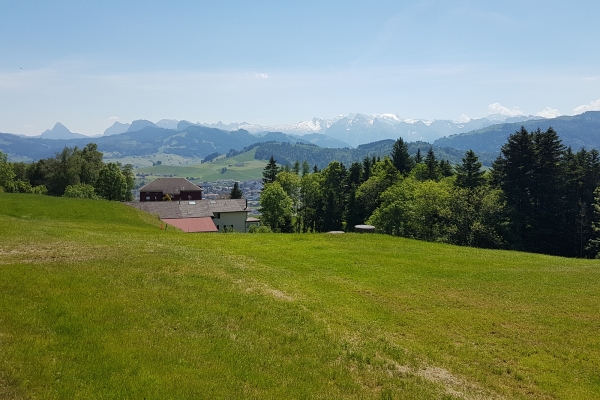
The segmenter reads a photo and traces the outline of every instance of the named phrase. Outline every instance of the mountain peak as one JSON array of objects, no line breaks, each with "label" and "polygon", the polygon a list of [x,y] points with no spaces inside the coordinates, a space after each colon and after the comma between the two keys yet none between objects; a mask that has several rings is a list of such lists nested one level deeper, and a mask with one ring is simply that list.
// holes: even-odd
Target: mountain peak
[{"label": "mountain peak", "polygon": [[126,123],[120,123],[122,122],[115,121],[112,126],[108,128],[104,131],[103,136],[107,136],[119,134],[127,132],[127,131],[131,125],[132,124]]},{"label": "mountain peak", "polygon": [[72,139],[76,138],[87,137],[84,135],[72,132],[61,123],[57,122],[51,130],[46,130],[41,134],[41,138],[48,139]]}]

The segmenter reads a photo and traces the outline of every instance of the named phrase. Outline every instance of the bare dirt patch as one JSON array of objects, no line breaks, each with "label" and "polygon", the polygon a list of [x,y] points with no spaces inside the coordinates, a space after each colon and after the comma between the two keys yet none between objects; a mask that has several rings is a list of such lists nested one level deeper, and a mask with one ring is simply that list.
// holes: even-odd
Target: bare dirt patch
[{"label": "bare dirt patch", "polygon": [[434,383],[442,385],[446,393],[452,396],[467,400],[499,399],[503,399],[503,397],[488,390],[485,390],[477,385],[453,374],[444,368],[428,366],[424,366],[417,369],[395,363],[396,371],[402,374],[408,374],[417,376]]}]

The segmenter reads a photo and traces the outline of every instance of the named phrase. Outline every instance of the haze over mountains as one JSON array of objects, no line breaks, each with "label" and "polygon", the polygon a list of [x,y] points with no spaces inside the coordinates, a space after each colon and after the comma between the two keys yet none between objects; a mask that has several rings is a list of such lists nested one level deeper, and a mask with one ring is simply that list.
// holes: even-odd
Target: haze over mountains
[{"label": "haze over mountains", "polygon": [[[216,123],[195,123],[185,120],[163,119],[155,123],[148,120],[135,120],[130,123],[115,122],[100,136],[108,136],[134,132],[150,127],[182,131],[191,126],[203,126],[231,132],[239,130],[244,130],[250,133],[263,136],[269,132],[278,132],[288,135],[301,136],[312,135],[304,139],[325,147],[356,147],[360,145],[381,140],[402,138],[410,142],[417,141],[432,142],[442,137],[484,128],[499,123],[521,122],[541,118],[532,116],[509,117],[498,114],[493,114],[483,118],[459,122],[448,120],[436,120],[430,121],[419,119],[409,119],[401,118],[395,114],[350,114],[330,119],[317,118],[292,124],[268,125],[253,124],[247,122],[226,124],[220,121]],[[72,132],[59,122],[51,130],[47,130],[38,137],[46,139],[68,139],[83,138],[87,136]],[[95,135],[87,137],[96,137],[101,135]]]},{"label": "haze over mountains", "polygon": [[137,131],[149,126],[181,131],[190,126],[203,126],[228,131],[236,131],[242,129],[254,134],[263,134],[267,132],[279,132],[289,135],[297,135],[301,136],[315,134],[325,135],[343,143],[338,144],[354,147],[379,140],[403,138],[408,141],[419,141],[432,142],[441,137],[476,130],[502,122],[518,122],[541,118],[530,116],[507,117],[499,114],[491,115],[485,118],[475,119],[464,122],[458,122],[447,120],[438,120],[430,121],[415,119],[404,119],[394,114],[376,114],[372,115],[356,114],[352,114],[331,119],[313,118],[312,120],[291,124],[265,126],[246,122],[225,124],[220,122],[213,124],[207,123],[171,120],[161,120],[156,123],[146,120],[137,120],[128,125],[116,122],[104,132],[104,136]]},{"label": "haze over mountains", "polygon": [[291,125],[265,126],[246,124],[204,124],[173,120],[161,120],[155,123],[147,120],[137,120],[127,124],[116,122],[101,136],[91,137],[71,132],[60,122],[37,138],[8,134],[0,134],[0,150],[8,154],[11,159],[29,161],[52,156],[66,147],[82,147],[91,142],[97,143],[99,150],[116,157],[139,156],[147,157],[159,153],[175,154],[182,157],[201,158],[214,153],[224,154],[233,150],[238,151],[253,144],[268,142],[299,143],[328,148],[354,147],[384,140],[395,140],[399,137],[410,143],[431,143],[438,147],[464,151],[470,149],[480,153],[497,154],[509,135],[525,126],[530,132],[537,129],[546,130],[552,126],[558,133],[564,144],[577,150],[583,147],[600,149],[600,111],[590,111],[580,115],[559,117],[551,119],[528,117],[506,118],[498,115],[466,122],[407,120],[389,114],[369,116],[358,114],[340,117],[334,120],[315,119]]}]

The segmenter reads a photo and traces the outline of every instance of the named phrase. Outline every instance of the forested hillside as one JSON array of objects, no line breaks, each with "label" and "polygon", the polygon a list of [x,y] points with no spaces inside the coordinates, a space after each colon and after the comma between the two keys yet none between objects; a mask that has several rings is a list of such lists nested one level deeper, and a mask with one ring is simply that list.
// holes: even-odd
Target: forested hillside
[{"label": "forested hillside", "polygon": [[[263,143],[257,146],[255,158],[267,160],[272,156],[282,165],[293,165],[295,161],[306,161],[312,166],[323,168],[333,161],[338,161],[346,165],[356,162],[360,162],[366,157],[383,157],[391,153],[395,141],[390,139],[362,145],[354,149],[346,148],[323,148],[311,145],[273,142]],[[414,156],[419,152],[424,155],[431,147],[438,158],[448,161],[453,165],[460,163],[464,151],[451,148],[434,146],[425,142],[411,142],[407,144],[409,154]],[[480,153],[480,159],[484,165],[490,166],[499,153]]]}]

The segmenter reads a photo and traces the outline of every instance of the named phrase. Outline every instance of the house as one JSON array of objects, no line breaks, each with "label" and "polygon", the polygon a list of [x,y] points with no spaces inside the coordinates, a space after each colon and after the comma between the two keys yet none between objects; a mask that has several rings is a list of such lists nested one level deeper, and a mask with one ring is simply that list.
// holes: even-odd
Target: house
[{"label": "house", "polygon": [[163,201],[168,194],[171,200],[193,200],[202,200],[202,189],[185,178],[158,178],[139,189],[140,195],[139,201],[144,202]]},{"label": "house", "polygon": [[247,216],[250,211],[246,199],[220,199],[218,200],[157,201],[152,201],[129,203],[128,204],[136,208],[149,213],[157,215],[163,222],[177,227],[187,232],[221,232],[227,229],[232,229],[239,232],[247,232]]}]

